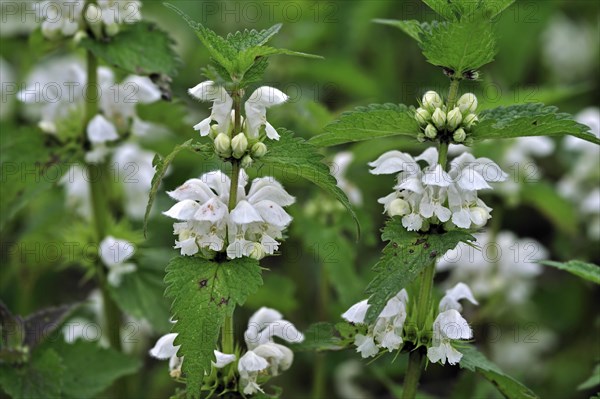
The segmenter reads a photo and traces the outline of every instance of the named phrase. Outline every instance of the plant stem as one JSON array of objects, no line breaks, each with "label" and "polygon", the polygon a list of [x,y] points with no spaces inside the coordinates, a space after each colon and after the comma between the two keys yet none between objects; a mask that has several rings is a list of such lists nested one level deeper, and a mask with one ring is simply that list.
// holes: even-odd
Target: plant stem
[{"label": "plant stem", "polygon": [[[107,223],[109,219],[108,202],[107,197],[109,182],[107,178],[109,174],[106,162],[88,164],[89,179],[93,220],[97,245],[106,237]],[[100,257],[97,257],[95,262],[97,279],[100,287],[102,297],[105,326],[110,345],[114,350],[122,351],[120,332],[121,316],[120,310],[110,296],[105,270]],[[87,139],[86,129],[89,122],[98,112],[99,91],[97,70],[98,62],[94,54],[87,50],[87,83],[83,133],[86,143]],[[121,379],[114,384],[114,394],[118,397],[125,396],[126,386]]]},{"label": "plant stem", "polygon": [[[432,293],[436,262],[434,261],[422,272],[417,303],[417,327],[420,332],[426,331],[427,326],[425,324],[431,309]],[[425,358],[424,348],[418,347],[409,354],[409,362],[403,388],[403,399],[413,399],[415,398]],[[447,110],[453,109],[457,100],[460,81],[459,79],[452,79],[447,100]],[[439,156],[438,163],[446,170],[448,148],[450,143],[445,142],[441,142],[439,149]]]},{"label": "plant stem", "polygon": [[[315,362],[313,372],[313,377],[312,398],[321,398],[326,397],[325,391],[326,373],[326,354],[317,352],[315,355]],[[329,281],[328,275],[325,269],[321,267],[320,272],[319,292],[318,303],[318,316],[319,320],[328,320],[328,316],[327,311],[330,298]]]},{"label": "plant stem", "polygon": [[460,82],[460,79],[452,78],[449,90],[449,92],[447,100],[447,111],[448,111],[452,110],[455,106],[456,102],[458,98],[458,90]]},{"label": "plant stem", "polygon": [[[234,315],[232,311],[231,315],[226,316],[224,324],[221,330],[221,344],[223,353],[230,354],[234,354]],[[240,162],[236,159],[232,159],[231,183],[229,193],[228,209],[230,213],[234,209],[237,203],[237,196],[240,168]],[[241,117],[240,113],[241,107],[241,93],[239,90],[235,90],[232,94],[234,115],[234,128],[232,132],[232,138],[241,131]]]}]

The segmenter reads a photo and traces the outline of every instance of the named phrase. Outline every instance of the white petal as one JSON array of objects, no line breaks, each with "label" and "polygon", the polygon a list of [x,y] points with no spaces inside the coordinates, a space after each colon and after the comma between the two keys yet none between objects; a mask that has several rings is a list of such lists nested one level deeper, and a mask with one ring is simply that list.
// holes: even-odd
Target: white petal
[{"label": "white petal", "polygon": [[214,197],[199,207],[195,214],[193,215],[194,220],[203,221],[208,221],[214,223],[224,221],[228,213],[228,208],[218,197]]},{"label": "white petal", "polygon": [[421,171],[420,167],[410,155],[399,151],[390,151],[380,156],[377,160],[369,163],[370,166],[374,168],[370,170],[370,173],[375,175],[384,174],[393,174],[401,171],[405,171],[412,175]]},{"label": "white petal", "polygon": [[116,129],[114,125],[110,122],[102,115],[98,114],[91,119],[87,126],[87,135],[90,142],[95,143],[104,143],[108,141],[112,141],[117,140],[119,136]]},{"label": "white petal", "polygon": [[481,174],[473,169],[469,168],[467,169],[463,169],[457,182],[459,187],[464,190],[472,191],[484,189],[491,189],[491,187],[486,181]]},{"label": "white petal", "polygon": [[356,351],[360,353],[363,358],[373,357],[379,353],[379,349],[376,346],[372,336],[367,336],[360,334],[356,334],[354,343],[357,347]]},{"label": "white petal", "polygon": [[222,368],[235,361],[236,359],[236,355],[234,354],[225,354],[219,351],[215,350],[214,349],[214,354],[216,358],[216,362],[211,363],[217,368]]},{"label": "white petal", "polygon": [[364,300],[355,304],[349,308],[346,312],[342,314],[342,318],[343,318],[349,322],[354,323],[364,323],[364,320],[369,307],[368,300]]},{"label": "white petal", "polygon": [[210,126],[211,118],[209,117],[203,120],[197,124],[193,126],[194,130],[199,131],[201,136],[207,136],[210,132]]},{"label": "white petal", "polygon": [[170,197],[178,201],[182,201],[188,199],[196,201],[203,203],[216,196],[211,190],[206,183],[199,179],[189,179],[182,185],[173,191],[167,192]]},{"label": "white petal", "polygon": [[190,238],[180,241],[175,241],[175,246],[173,247],[182,250],[180,251],[181,255],[187,256],[191,256],[197,253],[198,253],[199,249],[195,237],[190,237]]},{"label": "white petal", "polygon": [[267,360],[260,356],[259,356],[252,351],[247,351],[240,359],[238,363],[238,370],[241,374],[247,372],[261,371],[267,368],[269,364],[268,364]]},{"label": "white petal", "polygon": [[239,224],[247,224],[255,222],[262,222],[263,220],[255,208],[246,200],[241,200],[231,212],[230,216],[232,221]]},{"label": "white petal", "polygon": [[469,228],[471,224],[471,221],[469,213],[466,209],[462,208],[458,211],[453,212],[452,217],[452,221],[457,227],[464,228]]},{"label": "white petal", "polygon": [[423,220],[420,215],[413,213],[408,215],[407,215],[402,218],[402,223],[405,228],[409,231],[416,231],[420,229],[421,229]]},{"label": "white petal", "polygon": [[256,203],[267,199],[272,201],[283,207],[284,206],[289,206],[295,202],[295,198],[287,193],[283,187],[271,177],[262,177],[254,180],[248,194],[248,201],[251,203]]},{"label": "white petal", "polygon": [[175,219],[182,220],[189,220],[193,218],[196,213],[199,209],[200,205],[196,202],[192,200],[187,199],[177,203],[171,207],[167,212],[163,212],[164,215]]},{"label": "white petal", "polygon": [[174,346],[174,341],[177,336],[177,333],[171,333],[163,336],[159,338],[155,345],[149,352],[151,356],[161,360],[165,360],[170,358],[176,354],[180,346]]},{"label": "white petal", "polygon": [[274,202],[269,200],[265,200],[255,203],[254,207],[262,217],[264,221],[275,226],[282,227],[287,227],[292,220],[292,217],[288,214],[287,214],[283,208]]},{"label": "white petal", "polygon": [[267,121],[265,121],[265,130],[266,136],[270,139],[278,141],[280,137],[280,136],[275,128]]},{"label": "white petal", "polygon": [[247,100],[246,104],[250,103],[253,106],[259,106],[268,107],[281,104],[287,101],[288,97],[285,93],[275,88],[267,86],[261,86],[255,90]]},{"label": "white petal", "polygon": [[108,236],[100,243],[99,252],[100,257],[104,264],[108,266],[117,265],[122,263],[131,257],[135,251],[135,246],[130,242],[125,240],[117,239],[111,236]]},{"label": "white petal", "polygon": [[436,318],[433,325],[434,331],[434,335],[437,333],[440,339],[448,338],[449,339],[468,339],[472,338],[472,331],[466,320],[462,317],[458,311],[454,309],[449,309],[439,314]]},{"label": "white petal", "polygon": [[427,169],[424,173],[422,180],[423,184],[430,186],[448,187],[452,182],[451,177],[443,169],[441,165],[437,164],[433,169]]},{"label": "white petal", "polygon": [[438,154],[438,150],[434,147],[429,147],[429,148],[425,150],[422,154],[416,157],[415,158],[416,161],[424,160],[430,166],[432,166],[438,164],[439,155]]},{"label": "white petal", "polygon": [[135,88],[135,96],[139,102],[147,104],[155,102],[161,99],[161,93],[158,87],[147,77],[140,76],[134,75],[129,75],[123,82],[120,86],[124,86],[128,84],[131,85]]}]

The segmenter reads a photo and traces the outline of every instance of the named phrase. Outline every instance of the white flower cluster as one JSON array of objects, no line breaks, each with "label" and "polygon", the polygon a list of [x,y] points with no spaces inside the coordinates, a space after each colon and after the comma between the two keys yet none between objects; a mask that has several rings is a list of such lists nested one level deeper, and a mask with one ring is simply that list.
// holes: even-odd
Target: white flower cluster
[{"label": "white flower cluster", "polygon": [[[374,324],[368,327],[367,335],[359,334],[355,335],[355,345],[363,358],[371,357],[377,355],[380,349],[385,349],[391,351],[399,349],[403,342],[403,330],[407,315],[408,294],[403,288],[398,294],[391,298],[377,318]],[[364,300],[354,305],[345,312],[342,316],[346,321],[357,324],[364,324],[365,317],[369,307],[368,300]]]},{"label": "white flower cluster", "polygon": [[423,130],[416,138],[420,141],[439,139],[458,144],[463,143],[470,145],[473,141],[467,137],[470,130],[479,120],[475,113],[478,103],[476,96],[471,93],[467,93],[461,96],[454,107],[451,109],[444,103],[441,96],[435,91],[427,91],[422,98],[422,106],[415,111],[415,118]]},{"label": "white flower cluster", "polygon": [[143,2],[136,0],[99,0],[86,6],[86,2],[82,0],[77,1],[53,0],[39,2],[34,6],[38,15],[42,20],[41,29],[43,35],[48,39],[57,39],[61,37],[69,37],[85,30],[87,25],[95,37],[99,39],[116,35],[120,29],[120,25],[134,23],[141,20],[140,8]]},{"label": "white flower cluster", "polygon": [[[279,135],[275,129],[266,119],[266,108],[284,103],[289,98],[284,93],[277,89],[265,85],[256,89],[244,103],[245,113],[245,119],[240,115],[241,131],[234,131],[235,112],[233,108],[234,101],[225,88],[216,84],[212,81],[205,81],[190,89],[189,94],[200,100],[213,102],[211,115],[193,127],[203,136],[210,136],[214,141],[215,150],[219,157],[241,159],[242,167],[248,167],[255,158],[260,158],[266,154],[267,148],[263,141],[265,137],[275,140],[279,140]],[[264,135],[260,133],[264,126]]]},{"label": "white flower cluster", "polygon": [[[238,359],[237,368],[240,378],[240,388],[245,395],[251,395],[259,391],[263,392],[259,384],[259,378],[267,379],[278,375],[292,366],[294,356],[292,351],[285,346],[274,342],[274,336],[291,343],[298,343],[304,341],[304,335],[296,329],[292,323],[284,319],[280,312],[270,308],[263,307],[253,314],[249,320],[247,329],[244,336],[248,351]],[[184,358],[176,356],[180,346],[175,346],[174,341],[177,336],[175,332],[161,337],[150,351],[150,356],[163,360],[169,359],[170,376],[177,377],[181,376],[181,368]],[[237,357],[235,354],[225,354],[215,349],[216,362],[212,362],[214,368],[222,368],[236,361]]]},{"label": "white flower cluster", "polygon": [[238,366],[241,388],[244,394],[250,395],[262,390],[256,380],[261,376],[275,376],[290,368],[294,357],[293,352],[285,346],[274,342],[273,337],[277,337],[291,343],[301,343],[304,339],[304,335],[296,329],[292,323],[284,319],[280,312],[270,308],[261,307],[249,320],[244,336],[248,351],[239,359]]},{"label": "white flower cluster", "polygon": [[[426,231],[431,223],[445,223],[447,228],[478,228],[484,226],[490,217],[491,210],[478,196],[478,190],[491,189],[489,182],[505,181],[507,175],[494,162],[487,158],[476,158],[469,153],[464,153],[451,162],[450,169],[447,173],[438,162],[438,151],[434,148],[429,148],[416,158],[408,154],[397,151],[387,152],[369,164],[373,168],[370,172],[375,175],[398,173],[396,191],[378,200],[390,216],[402,216],[403,226],[410,231],[422,230]],[[422,169],[416,161],[425,161],[427,166]]]},{"label": "white flower cluster", "polygon": [[175,190],[168,193],[173,199],[180,201],[163,214],[180,221],[174,224],[174,234],[179,235],[174,248],[181,248],[181,255],[193,255],[202,250],[205,255],[210,255],[212,251],[225,251],[230,259],[246,256],[256,259],[261,259],[267,254],[272,255],[278,248],[283,233],[293,218],[282,208],[294,203],[295,199],[286,192],[280,183],[271,177],[263,177],[254,179],[248,192],[244,191],[249,178],[242,168],[239,175],[236,205],[230,213],[228,209],[230,183],[230,178],[219,170],[204,174],[198,179],[191,179]]},{"label": "white flower cluster", "polygon": [[479,299],[500,295],[511,305],[524,303],[530,294],[535,277],[543,271],[537,260],[546,259],[548,255],[547,251],[538,241],[528,238],[519,239],[512,233],[508,231],[500,231],[495,238],[487,231],[475,235],[477,243],[481,250],[476,249],[464,243],[459,243],[456,248],[449,251],[442,257],[437,266],[439,271],[450,271],[448,283],[453,284],[459,281],[467,282]]},{"label": "white flower cluster", "polygon": [[[474,304],[478,304],[467,285],[459,282],[455,287],[447,291],[439,304],[439,313],[433,323],[433,336],[432,343],[428,350],[428,359],[435,363],[441,361],[443,365],[447,359],[450,364],[456,364],[463,356],[451,344],[452,340],[468,339],[472,338],[472,331],[465,319],[459,313],[462,309],[459,300],[466,299]],[[390,299],[374,323],[368,326],[367,335],[357,334],[354,343],[363,358],[376,356],[383,349],[390,352],[400,349],[404,341],[404,326],[407,316],[408,294],[403,288],[398,294]],[[365,317],[369,307],[368,300],[363,300],[346,311],[342,316],[346,321],[356,324],[364,324]]]},{"label": "white flower cluster", "polygon": [[[149,78],[135,75],[128,76],[120,83],[115,83],[114,73],[107,67],[98,67],[99,113],[92,118],[86,128],[87,137],[93,148],[86,155],[86,161],[92,163],[103,161],[110,150],[106,144],[117,140],[125,133],[130,131],[135,135],[142,136],[152,127],[136,115],[136,105],[154,103],[162,97],[160,91]],[[28,78],[26,87],[17,94],[18,99],[29,104],[35,104],[34,108],[39,107],[39,127],[47,133],[60,134],[71,126],[74,119],[79,120],[83,115],[86,93],[87,79],[86,72],[78,61],[67,58],[51,61],[36,68]]]}]

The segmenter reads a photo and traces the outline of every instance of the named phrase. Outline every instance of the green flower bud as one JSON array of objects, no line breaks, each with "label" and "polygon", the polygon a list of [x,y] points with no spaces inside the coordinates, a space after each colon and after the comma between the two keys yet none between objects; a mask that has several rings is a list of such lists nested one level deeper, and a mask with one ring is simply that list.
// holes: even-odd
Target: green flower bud
[{"label": "green flower bud", "polygon": [[116,23],[112,23],[105,26],[105,31],[107,35],[111,37],[114,36],[119,33],[120,29],[118,24]]},{"label": "green flower bud", "polygon": [[466,132],[461,127],[454,132],[453,137],[454,141],[458,143],[462,143],[466,138]]},{"label": "green flower bud", "polygon": [[83,39],[88,37],[88,34],[84,31],[80,30],[75,33],[73,40],[76,43],[74,44],[79,44]]},{"label": "green flower bud", "polygon": [[432,116],[432,120],[434,124],[439,130],[443,130],[445,128],[446,120],[446,113],[439,108],[437,108],[433,114]]},{"label": "green flower bud", "polygon": [[389,216],[403,216],[409,214],[411,211],[409,203],[403,199],[397,198],[391,202],[388,208],[388,212]]},{"label": "green flower bud", "polygon": [[437,136],[437,130],[432,124],[428,124],[426,128],[425,129],[425,136],[430,139],[435,139]]},{"label": "green flower bud", "polygon": [[233,155],[234,157],[239,159],[240,158],[245,154],[248,146],[248,141],[245,134],[243,133],[239,133],[231,140],[231,144]]},{"label": "green flower bud", "polygon": [[255,158],[259,158],[264,156],[267,152],[267,147],[264,143],[260,142],[258,142],[253,145],[251,149],[251,155]]},{"label": "green flower bud", "polygon": [[215,150],[219,156],[226,157],[230,157],[232,152],[231,147],[231,141],[229,137],[224,133],[219,133],[216,137],[214,141]]},{"label": "green flower bud", "polygon": [[457,105],[463,115],[469,113],[475,112],[478,105],[477,97],[472,93],[465,93],[458,99]]},{"label": "green flower bud", "polygon": [[423,105],[428,111],[433,112],[437,108],[438,108],[442,107],[443,103],[441,96],[436,92],[434,91],[429,91],[424,94],[424,95],[422,99],[422,103]]},{"label": "green flower bud", "polygon": [[469,113],[463,120],[463,125],[468,129],[474,126],[479,120],[476,114],[473,113]]},{"label": "green flower bud", "polygon": [[252,165],[253,161],[253,160],[250,155],[245,155],[241,160],[241,167],[244,168],[248,168]]},{"label": "green flower bud", "polygon": [[85,18],[92,32],[96,38],[100,39],[103,37],[102,30],[102,12],[98,6],[94,4],[89,4],[85,12]]},{"label": "green flower bud", "polygon": [[422,108],[418,108],[415,113],[415,118],[419,125],[423,126],[427,125],[427,124],[431,118],[431,115],[426,109]]},{"label": "green flower bud", "polygon": [[426,141],[426,137],[424,133],[418,133],[416,139],[417,137],[417,141],[421,142],[425,142]]},{"label": "green flower bud", "polygon": [[447,115],[447,119],[446,123],[449,130],[452,131],[456,129],[460,124],[462,121],[462,117],[461,110],[457,107],[456,107],[450,111]]},{"label": "green flower bud", "polygon": [[263,259],[266,253],[263,247],[260,243],[255,242],[252,244],[252,248],[249,253],[248,256],[253,259],[258,260]]}]

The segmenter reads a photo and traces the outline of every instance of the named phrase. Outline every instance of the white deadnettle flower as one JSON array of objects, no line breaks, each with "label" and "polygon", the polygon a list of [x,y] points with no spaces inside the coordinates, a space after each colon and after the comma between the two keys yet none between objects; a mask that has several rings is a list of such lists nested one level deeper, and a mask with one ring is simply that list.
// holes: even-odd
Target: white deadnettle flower
[{"label": "white deadnettle flower", "polygon": [[[114,74],[108,67],[98,67],[98,87],[99,113],[93,116],[86,128],[87,137],[93,148],[86,156],[87,161],[93,163],[103,161],[109,151],[108,143],[117,140],[123,134],[129,131],[136,136],[143,136],[155,126],[141,120],[136,114],[136,104],[148,104],[157,101],[162,97],[160,91],[148,77],[130,75],[119,84],[115,83]],[[39,119],[39,127],[46,133],[59,134],[64,130],[72,129],[73,120],[82,118],[85,105],[87,76],[79,60],[68,58],[58,58],[42,64],[34,69],[27,79],[27,86],[16,95],[19,100],[32,106],[25,108],[32,118]]]},{"label": "white deadnettle flower", "polygon": [[135,251],[134,245],[128,241],[108,236],[100,243],[99,250],[100,258],[105,265],[109,270],[107,279],[110,284],[116,287],[120,285],[122,280],[123,275],[134,272],[137,268],[135,264],[131,263],[126,263],[126,261],[132,257]]},{"label": "white deadnettle flower", "polygon": [[472,331],[466,320],[459,313],[462,309],[459,300],[466,299],[474,304],[478,304],[468,286],[463,283],[459,283],[454,287],[447,291],[445,296],[441,300],[439,306],[439,313],[433,324],[433,335],[432,346],[428,348],[427,356],[431,362],[436,363],[441,361],[444,365],[447,359],[449,364],[453,365],[458,363],[463,355],[452,346],[451,341],[472,338]]},{"label": "white deadnettle flower", "polygon": [[87,220],[91,220],[92,214],[90,191],[89,177],[87,174],[87,169],[79,165],[72,165],[67,172],[61,179],[59,184],[63,186],[65,190],[66,200],[66,205],[69,209],[73,209],[77,214]]},{"label": "white deadnettle flower", "polygon": [[354,184],[346,179],[345,175],[349,166],[352,162],[354,155],[350,152],[339,152],[334,158],[331,165],[331,174],[336,178],[338,187],[344,191],[353,205],[362,205],[362,193]]},{"label": "white deadnettle flower", "polygon": [[[431,147],[415,158],[408,154],[397,151],[391,151],[381,155],[376,161],[369,163],[373,175],[398,173],[395,192],[377,201],[384,205],[384,211],[392,216],[403,214],[402,221],[404,227],[411,231],[427,228],[429,221],[446,223],[450,221],[456,226],[462,228],[482,227],[490,217],[491,210],[477,195],[478,190],[492,189],[488,182],[504,181],[507,176],[494,162],[486,158],[477,158],[466,152],[452,161],[448,172],[444,171],[438,161],[438,150]],[[411,208],[405,211],[406,205],[402,203],[402,212],[398,214],[398,203],[393,202],[398,199],[403,199]],[[416,161],[424,161],[429,165],[422,169]]]},{"label": "white deadnettle flower", "polygon": [[[154,347],[148,352],[151,356],[160,360],[165,360],[169,359],[169,365],[170,375],[175,378],[181,376],[181,369],[184,358],[176,356],[181,345],[174,346],[174,342],[178,334],[176,333],[169,333],[159,338]],[[225,354],[219,351],[214,350],[216,361],[211,363],[214,368],[222,368],[235,361],[237,356],[233,354]]]},{"label": "white deadnettle flower", "polygon": [[[268,86],[262,86],[255,90],[245,102],[244,106],[246,115],[243,121],[243,130],[249,138],[258,138],[260,128],[264,125],[267,138],[278,140],[279,136],[275,129],[266,119],[266,109],[272,106],[281,104],[288,100],[288,96],[279,90]],[[211,122],[215,122],[219,133],[228,133],[232,123],[233,111],[233,100],[224,87],[216,85],[213,81],[205,81],[188,90],[190,95],[202,101],[213,101],[213,105],[211,115],[193,127],[199,131],[202,136],[208,135],[211,130]],[[241,132],[233,132],[237,134]]]},{"label": "white deadnettle flower", "polygon": [[[362,357],[366,358],[374,356],[378,354],[380,349],[385,349],[390,352],[399,349],[403,342],[402,338],[404,325],[407,315],[408,294],[403,288],[398,294],[391,298],[376,319],[374,324],[368,326],[368,330],[366,335],[360,334],[356,334],[354,343]],[[342,316],[346,321],[357,324],[364,324],[365,317],[369,307],[368,300],[363,300],[349,308]]]},{"label": "white deadnettle flower", "polygon": [[540,243],[532,239],[519,239],[511,232],[503,231],[492,241],[490,233],[486,232],[475,235],[481,251],[461,242],[456,248],[447,252],[438,263],[438,270],[449,270],[450,274],[447,284],[455,284],[460,281],[468,283],[477,297],[485,298],[501,294],[509,304],[523,303],[530,294],[535,277],[541,273],[543,269],[535,260],[547,258],[547,251]]},{"label": "white deadnettle flower", "polygon": [[293,360],[293,352],[283,345],[274,342],[273,337],[278,337],[290,343],[298,343],[304,341],[304,335],[296,329],[292,323],[284,319],[281,313],[274,309],[262,307],[249,319],[248,326],[244,336],[248,350],[240,359],[238,363],[238,371],[241,377],[240,382],[244,394],[249,395],[262,390],[257,382],[258,374],[263,373],[272,376],[276,376],[291,367]]},{"label": "white deadnettle flower", "polygon": [[[248,179],[247,173],[241,168],[237,196],[237,204],[230,214],[228,210],[230,179],[220,171],[210,172],[197,179],[191,179],[175,190],[167,194],[179,202],[166,212],[165,215],[182,221],[174,224],[174,233],[180,235],[175,248],[181,248],[181,255],[192,255],[203,249],[218,251],[226,250],[228,257],[232,259],[247,256],[259,259],[268,254],[273,254],[278,248],[282,233],[293,219],[282,208],[293,203],[295,199],[287,193],[281,185],[271,177],[264,177],[253,180],[250,190],[246,193],[245,189]],[[229,244],[225,249],[226,237]]]},{"label": "white deadnettle flower", "polygon": [[37,14],[42,20],[41,29],[42,33],[46,38],[51,39],[57,38],[60,36],[73,36],[79,29],[83,9],[85,5],[85,1],[75,1],[54,0],[38,2],[34,6]]}]

